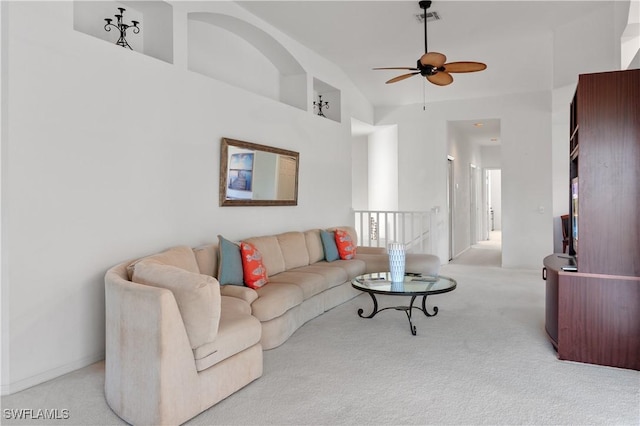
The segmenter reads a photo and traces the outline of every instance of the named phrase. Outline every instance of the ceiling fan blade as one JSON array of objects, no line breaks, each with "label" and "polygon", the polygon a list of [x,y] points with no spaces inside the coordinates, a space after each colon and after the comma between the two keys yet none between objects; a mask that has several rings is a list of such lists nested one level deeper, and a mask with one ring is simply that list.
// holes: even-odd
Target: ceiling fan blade
[{"label": "ceiling fan blade", "polygon": [[435,85],[444,86],[451,84],[453,82],[453,78],[449,73],[445,72],[437,72],[436,74],[432,75],[426,76],[426,79]]},{"label": "ceiling fan blade", "polygon": [[410,73],[401,75],[393,78],[387,81],[386,84],[394,83],[405,79],[410,77],[414,75],[420,74],[420,72],[413,72],[415,73]]},{"label": "ceiling fan blade", "polygon": [[433,66],[437,68],[445,64],[446,60],[446,55],[436,52],[430,52],[424,54],[420,59],[420,63],[423,65],[429,65]]},{"label": "ceiling fan blade", "polygon": [[373,70],[413,70],[417,71],[418,69],[414,67],[383,67],[381,68],[373,68]]},{"label": "ceiling fan blade", "polygon": [[481,71],[487,68],[486,64],[478,62],[450,62],[452,63],[447,63],[443,65],[446,72],[461,73],[474,72]]}]

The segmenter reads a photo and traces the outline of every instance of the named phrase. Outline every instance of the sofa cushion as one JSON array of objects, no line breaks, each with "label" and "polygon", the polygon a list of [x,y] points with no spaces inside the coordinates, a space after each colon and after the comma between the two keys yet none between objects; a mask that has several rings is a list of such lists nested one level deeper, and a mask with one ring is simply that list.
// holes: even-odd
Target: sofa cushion
[{"label": "sofa cushion", "polygon": [[133,273],[133,282],[171,290],[177,303],[192,349],[196,348],[206,343],[214,341],[218,333],[221,310],[221,298],[219,284],[215,278],[201,274],[188,271],[174,266],[160,264],[152,262],[139,262],[136,266]]},{"label": "sofa cushion", "polygon": [[270,278],[270,284],[276,283],[285,283],[294,284],[300,287],[303,293],[303,296],[305,300],[329,288],[327,281],[323,275],[311,272],[305,272],[298,270],[293,270],[291,271],[286,271]]},{"label": "sofa cushion", "polygon": [[347,260],[353,259],[356,253],[356,249],[355,244],[351,236],[346,231],[339,229],[335,229],[335,239],[340,259]]},{"label": "sofa cushion", "polygon": [[261,254],[263,259],[263,263],[267,271],[268,276],[274,275],[285,270],[285,265],[284,258],[277,239],[275,236],[264,236],[262,237],[254,237],[244,240],[256,247]]},{"label": "sofa cushion", "polygon": [[[390,268],[389,261],[389,256],[385,253],[379,254],[361,253],[359,249],[355,257],[355,259],[364,261],[366,264],[366,269],[365,273],[388,272]],[[405,272],[414,272],[408,270]]]},{"label": "sofa cushion", "polygon": [[128,279],[131,280],[133,276],[134,271],[137,264],[144,261],[154,263],[174,266],[194,273],[200,273],[199,267],[196,260],[193,250],[187,246],[176,246],[159,253],[139,259],[131,264],[127,267]]},{"label": "sofa cushion", "polygon": [[287,270],[310,264],[309,263],[309,256],[305,240],[304,234],[300,232],[286,232],[288,233],[283,233],[276,236],[277,240],[278,240],[285,264],[285,270]]},{"label": "sofa cushion", "polygon": [[312,264],[322,260],[324,260],[324,249],[323,247],[319,229],[313,229],[304,232],[305,240],[309,257],[309,264]]},{"label": "sofa cushion", "polygon": [[440,258],[432,254],[414,253],[405,253],[406,260],[405,271],[407,272],[420,273],[426,275],[436,276],[439,274],[440,264]]},{"label": "sofa cushion", "polygon": [[245,286],[226,285],[228,286],[221,286],[220,291],[222,296],[226,296],[233,297],[246,301],[249,305],[258,298],[258,294],[255,290]]},{"label": "sofa cushion", "polygon": [[319,262],[315,265],[320,265],[328,267],[335,267],[344,270],[347,275],[349,280],[355,278],[356,276],[364,274],[366,270],[366,264],[363,260],[357,259],[350,260],[337,260],[333,262]]},{"label": "sofa cushion", "polygon": [[193,350],[197,371],[202,371],[258,343],[261,337],[261,325],[259,321],[250,314],[250,305],[238,298],[222,296],[221,314],[218,332],[216,339]]},{"label": "sofa cushion", "polygon": [[320,262],[322,263],[317,263],[292,270],[292,272],[304,272],[318,274],[323,276],[328,288],[332,288],[340,285],[349,280],[349,278],[345,269],[338,267],[333,267],[327,266],[327,262]]},{"label": "sofa cushion", "polygon": [[213,244],[206,245],[194,248],[193,250],[197,263],[199,267],[199,272],[202,274],[216,277],[218,269],[218,249],[217,245]]},{"label": "sofa cushion", "polygon": [[252,314],[262,322],[270,320],[280,316],[292,308],[302,303],[304,299],[302,289],[298,286],[294,284],[273,282],[256,290],[259,296],[252,304]]},{"label": "sofa cushion", "polygon": [[323,246],[324,252],[324,260],[329,262],[340,259],[339,254],[335,237],[335,232],[331,231],[320,230],[320,235]]},{"label": "sofa cushion", "polygon": [[260,251],[256,249],[254,245],[246,242],[241,242],[240,246],[244,276],[244,284],[253,289],[258,289],[268,283],[267,272],[263,263]]},{"label": "sofa cushion", "polygon": [[221,285],[229,284],[243,286],[244,284],[243,278],[244,276],[240,249],[239,245],[226,239],[218,234],[219,248],[218,252],[219,256],[217,278]]}]

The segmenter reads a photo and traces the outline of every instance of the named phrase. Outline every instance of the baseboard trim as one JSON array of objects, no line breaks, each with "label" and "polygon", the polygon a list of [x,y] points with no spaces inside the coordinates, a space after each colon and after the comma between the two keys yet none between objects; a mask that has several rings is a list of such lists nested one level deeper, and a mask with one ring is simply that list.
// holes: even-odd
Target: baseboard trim
[{"label": "baseboard trim", "polygon": [[0,395],[4,396],[12,394],[46,382],[84,367],[88,366],[105,358],[105,351],[102,351],[56,368],[48,370],[30,377],[7,384],[0,385]]},{"label": "baseboard trim", "polygon": [[473,247],[469,246],[468,247],[464,249],[460,252],[455,255],[452,260],[454,260],[462,255],[468,251]]}]

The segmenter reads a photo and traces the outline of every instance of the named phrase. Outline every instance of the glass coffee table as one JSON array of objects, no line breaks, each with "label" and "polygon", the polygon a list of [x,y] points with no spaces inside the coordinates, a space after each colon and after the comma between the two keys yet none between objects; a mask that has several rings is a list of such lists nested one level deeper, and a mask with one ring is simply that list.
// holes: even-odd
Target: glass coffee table
[{"label": "glass coffee table", "polygon": [[[452,291],[456,288],[457,284],[455,280],[451,278],[443,276],[429,276],[418,274],[406,274],[403,282],[391,282],[389,272],[384,272],[380,273],[373,273],[358,276],[351,280],[352,286],[356,289],[360,290],[369,294],[373,301],[373,311],[368,315],[363,315],[364,309],[358,309],[357,313],[362,318],[372,318],[379,312],[390,309],[404,311],[409,321],[410,328],[412,335],[416,335],[416,328],[412,323],[411,317],[413,309],[421,310],[427,317],[435,316],[438,312],[438,307],[433,306],[433,313],[429,312],[426,307],[426,301],[428,296]],[[411,296],[411,298],[409,306],[396,306],[379,309],[375,294],[399,296]],[[414,306],[414,301],[418,296],[422,296],[422,301],[421,306]]]}]

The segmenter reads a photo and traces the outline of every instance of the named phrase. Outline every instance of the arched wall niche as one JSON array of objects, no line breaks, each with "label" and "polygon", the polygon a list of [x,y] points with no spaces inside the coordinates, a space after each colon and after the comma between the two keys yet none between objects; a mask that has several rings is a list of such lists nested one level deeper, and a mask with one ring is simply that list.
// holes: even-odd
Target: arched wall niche
[{"label": "arched wall niche", "polygon": [[305,71],[296,59],[276,40],[264,31],[240,19],[227,15],[209,12],[190,12],[188,16],[188,69],[193,71],[295,107],[307,111],[307,76]]}]

